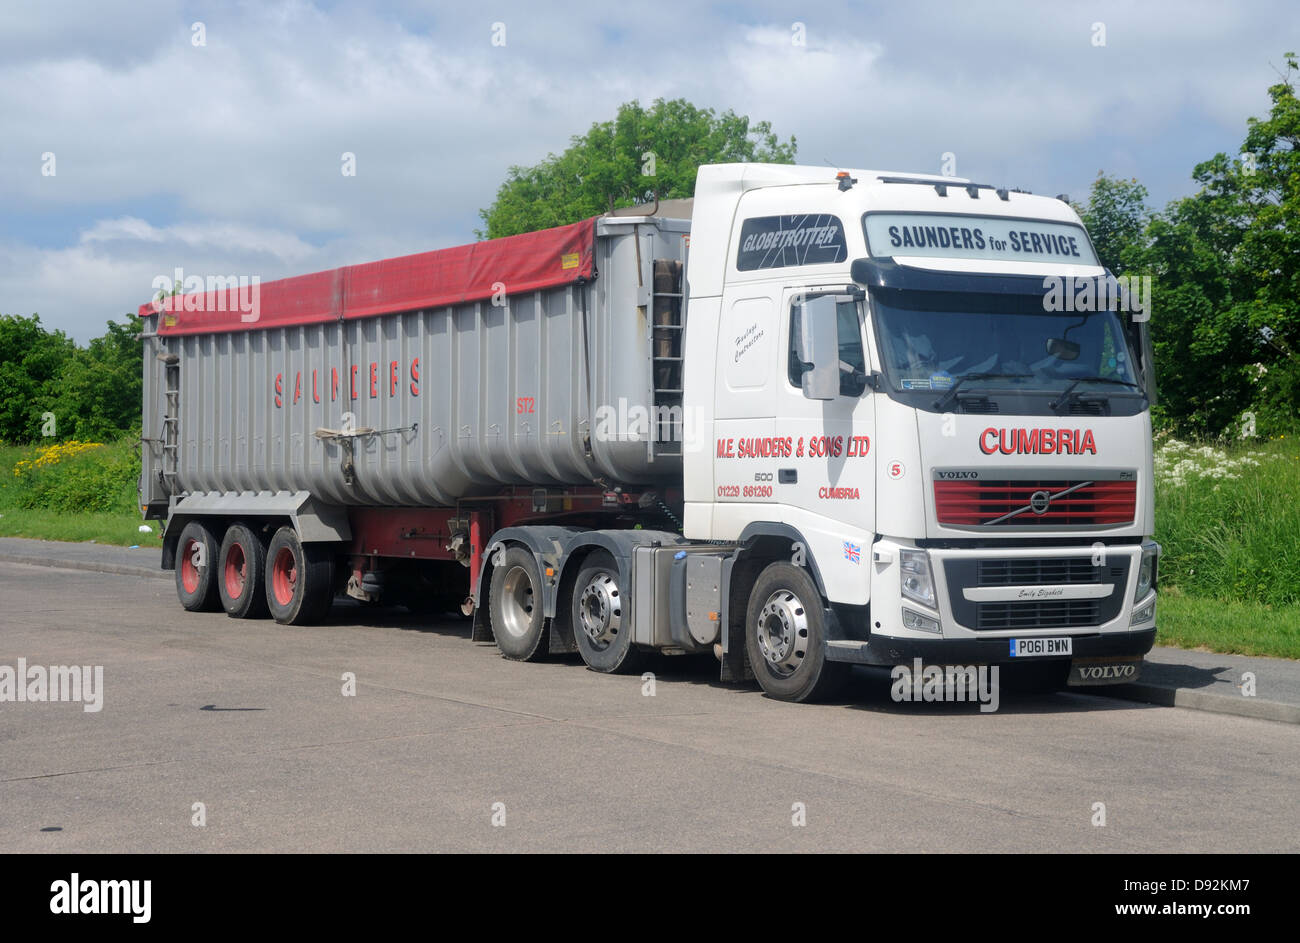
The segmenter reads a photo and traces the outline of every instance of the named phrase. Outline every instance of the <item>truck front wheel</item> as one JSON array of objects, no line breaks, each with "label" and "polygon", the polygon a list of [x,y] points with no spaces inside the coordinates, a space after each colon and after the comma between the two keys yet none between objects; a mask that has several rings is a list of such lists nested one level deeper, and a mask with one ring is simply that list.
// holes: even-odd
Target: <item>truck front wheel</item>
[{"label": "truck front wheel", "polygon": [[755,675],[764,691],[773,698],[799,702],[829,698],[847,677],[849,665],[826,661],[826,628],[820,593],[806,570],[788,563],[772,563],[762,571],[751,592],[746,621],[746,650]]},{"label": "truck front wheel", "polygon": [[215,611],[219,606],[217,570],[220,544],[211,530],[199,521],[191,521],[185,525],[179,537],[175,569],[175,580],[178,597],[184,609],[191,611]]},{"label": "truck front wheel", "polygon": [[519,661],[533,661],[546,651],[543,643],[546,638],[541,579],[537,563],[532,553],[522,547],[512,547],[504,553],[501,563],[494,569],[489,594],[489,609],[492,629],[497,646],[506,658]]},{"label": "truck front wheel", "polygon": [[571,622],[576,645],[585,663],[594,670],[606,673],[631,673],[639,669],[643,660],[643,652],[633,646],[631,614],[626,598],[619,585],[620,572],[612,556],[604,551],[595,551],[586,558],[574,584],[571,609]]},{"label": "truck front wheel", "polygon": [[332,605],[334,593],[334,557],[328,550],[319,546],[302,544],[292,527],[284,526],[275,533],[268,548],[265,570],[265,593],[268,606],[275,621],[283,624],[304,625],[316,623],[323,619]]}]

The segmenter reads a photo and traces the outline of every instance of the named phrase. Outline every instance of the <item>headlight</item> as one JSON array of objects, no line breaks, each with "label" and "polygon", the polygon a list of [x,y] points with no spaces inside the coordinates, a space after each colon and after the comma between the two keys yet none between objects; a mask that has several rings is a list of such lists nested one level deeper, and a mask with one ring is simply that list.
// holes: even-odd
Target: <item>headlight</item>
[{"label": "headlight", "polygon": [[932,608],[937,608],[934,586],[928,554],[925,550],[904,549],[900,551],[901,579],[901,589],[904,596]]},{"label": "headlight", "polygon": [[1134,601],[1140,601],[1152,590],[1156,581],[1156,566],[1159,553],[1159,545],[1153,544],[1143,548],[1140,564]]}]

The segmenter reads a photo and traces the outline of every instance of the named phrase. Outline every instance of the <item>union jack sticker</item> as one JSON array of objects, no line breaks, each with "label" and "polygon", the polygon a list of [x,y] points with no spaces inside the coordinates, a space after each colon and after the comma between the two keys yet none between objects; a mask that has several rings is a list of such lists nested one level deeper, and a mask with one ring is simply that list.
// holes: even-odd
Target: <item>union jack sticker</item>
[{"label": "union jack sticker", "polygon": [[860,563],[861,550],[860,546],[849,541],[843,541],[844,558],[856,564]]}]

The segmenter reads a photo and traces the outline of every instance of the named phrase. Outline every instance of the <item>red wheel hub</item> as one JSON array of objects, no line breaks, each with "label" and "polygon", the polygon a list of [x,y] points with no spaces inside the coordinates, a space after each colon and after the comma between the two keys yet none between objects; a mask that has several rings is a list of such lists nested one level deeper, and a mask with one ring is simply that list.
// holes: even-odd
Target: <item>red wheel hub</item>
[{"label": "red wheel hub", "polygon": [[195,550],[200,546],[197,540],[189,539],[184,546],[180,564],[182,584],[187,593],[196,593],[199,587],[200,573],[194,562]]},{"label": "red wheel hub", "polygon": [[291,549],[284,547],[279,550],[272,565],[272,588],[277,603],[283,607],[292,604],[296,591],[298,574],[297,561]]},{"label": "red wheel hub", "polygon": [[247,560],[243,548],[240,544],[236,543],[231,545],[225,559],[223,574],[227,596],[234,601],[240,599],[244,594],[247,576]]}]

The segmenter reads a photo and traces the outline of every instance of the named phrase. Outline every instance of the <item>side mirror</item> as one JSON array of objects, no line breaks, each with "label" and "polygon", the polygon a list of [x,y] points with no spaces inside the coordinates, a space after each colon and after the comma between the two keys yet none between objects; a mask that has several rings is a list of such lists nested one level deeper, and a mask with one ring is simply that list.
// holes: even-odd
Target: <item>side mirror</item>
[{"label": "side mirror", "polygon": [[1051,356],[1064,361],[1072,361],[1078,358],[1081,351],[1080,345],[1062,338],[1049,338],[1046,343],[1046,352]]},{"label": "side mirror", "polygon": [[840,366],[836,299],[831,295],[822,295],[807,300],[800,306],[799,333],[796,339],[796,355],[804,366],[801,382],[803,395],[807,398],[817,400],[834,400],[840,393]]},{"label": "side mirror", "polygon": [[1138,378],[1148,399],[1149,405],[1153,406],[1157,404],[1157,395],[1154,360],[1153,346],[1147,320],[1131,322],[1130,327],[1137,351],[1141,359],[1140,369]]}]

